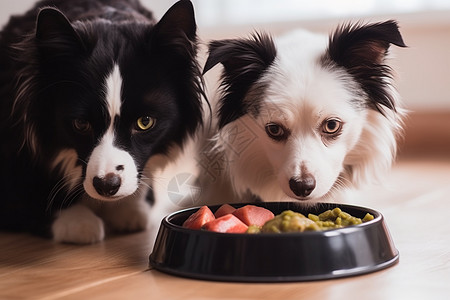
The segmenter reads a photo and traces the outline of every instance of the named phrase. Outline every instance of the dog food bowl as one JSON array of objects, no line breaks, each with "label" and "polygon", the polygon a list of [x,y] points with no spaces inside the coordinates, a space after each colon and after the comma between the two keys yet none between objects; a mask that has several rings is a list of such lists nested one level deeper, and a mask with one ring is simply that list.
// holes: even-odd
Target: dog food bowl
[{"label": "dog food bowl", "polygon": [[[393,243],[381,213],[371,209],[356,206],[328,203],[321,203],[314,206],[305,207],[296,202],[270,202],[254,204],[269,209],[276,215],[288,209],[308,215],[308,213],[319,214],[324,211],[338,207],[356,217],[363,218],[367,212],[374,216],[373,220],[360,224],[337,229],[292,233],[269,233],[249,234],[221,233],[183,228],[182,224],[197,208],[186,209],[169,215],[163,219],[155,243],[153,251],[149,258],[150,266],[162,272],[185,277],[208,280],[248,282],[280,282],[320,280],[358,275],[377,271],[388,267],[398,262],[399,254]],[[213,212],[220,206],[209,206]],[[247,204],[232,205],[239,208]]]}]

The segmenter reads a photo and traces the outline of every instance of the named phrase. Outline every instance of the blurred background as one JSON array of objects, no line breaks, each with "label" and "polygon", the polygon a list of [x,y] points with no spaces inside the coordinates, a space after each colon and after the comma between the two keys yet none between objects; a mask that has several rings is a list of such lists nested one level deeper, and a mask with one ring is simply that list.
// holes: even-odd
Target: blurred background
[{"label": "blurred background", "polygon": [[[408,48],[400,49],[392,47],[391,51],[393,55],[392,64],[397,73],[397,87],[407,108],[410,112],[406,125],[406,133],[400,153],[403,157],[429,156],[450,157],[450,1],[445,0],[270,0],[191,0],[194,4],[200,39],[205,43],[212,39],[245,37],[254,30],[263,30],[276,35],[299,27],[328,34],[340,23],[351,21],[373,22],[394,19],[399,22],[401,32]],[[5,24],[11,14],[21,13],[32,6],[35,1],[31,0],[0,1],[0,27]],[[175,0],[141,0],[144,5],[155,12],[155,16],[159,19]]]}]

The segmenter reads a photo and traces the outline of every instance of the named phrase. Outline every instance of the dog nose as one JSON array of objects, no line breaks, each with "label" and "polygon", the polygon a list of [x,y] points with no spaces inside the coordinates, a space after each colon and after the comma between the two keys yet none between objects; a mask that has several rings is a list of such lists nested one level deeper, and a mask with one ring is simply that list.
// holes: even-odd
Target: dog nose
[{"label": "dog nose", "polygon": [[105,177],[101,177],[95,176],[93,179],[93,185],[96,190],[100,195],[105,196],[112,196],[116,194],[119,189],[121,185],[121,177],[118,175],[113,173],[109,173],[104,176]]},{"label": "dog nose", "polygon": [[300,179],[292,178],[289,180],[289,184],[290,188],[294,193],[297,196],[305,197],[310,195],[311,193],[314,189],[316,185],[316,183],[315,178],[311,175],[307,174],[307,175],[301,177]]}]

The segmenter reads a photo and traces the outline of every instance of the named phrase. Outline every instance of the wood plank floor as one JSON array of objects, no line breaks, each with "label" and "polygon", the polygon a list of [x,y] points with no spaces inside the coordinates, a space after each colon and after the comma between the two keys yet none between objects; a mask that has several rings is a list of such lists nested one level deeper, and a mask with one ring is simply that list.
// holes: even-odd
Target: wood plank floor
[{"label": "wood plank floor", "polygon": [[256,284],[212,282],[174,277],[148,268],[148,259],[152,246],[152,237],[148,231],[129,235],[111,237],[102,243],[86,246],[65,245],[23,234],[0,233],[0,299],[282,299],[298,299],[302,297],[321,299],[336,299],[351,292],[356,298],[373,299],[416,299],[423,297],[430,299],[443,299],[450,294],[450,217],[450,159],[406,159],[397,163],[383,186],[373,186],[361,191],[353,204],[375,208],[383,213],[395,243],[400,252],[400,262],[388,269],[370,274],[342,279],[311,282],[266,284]]}]

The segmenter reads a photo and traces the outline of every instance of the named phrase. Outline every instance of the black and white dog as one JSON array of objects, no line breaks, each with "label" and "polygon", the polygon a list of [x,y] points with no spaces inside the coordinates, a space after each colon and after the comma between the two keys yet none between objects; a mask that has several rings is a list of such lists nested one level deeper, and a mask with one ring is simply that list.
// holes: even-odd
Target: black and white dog
[{"label": "black and white dog", "polygon": [[[227,202],[236,197],[241,200],[256,197],[264,201],[305,200],[325,200],[334,201],[339,192],[377,178],[381,178],[394,159],[397,146],[397,138],[401,132],[403,111],[393,84],[393,71],[387,64],[388,52],[391,44],[401,47],[405,46],[395,21],[370,24],[347,24],[339,27],[329,36],[299,30],[274,38],[267,34],[257,33],[250,38],[212,41],[209,46],[209,54],[204,73],[219,63],[224,66],[220,80],[221,90],[214,104],[218,131],[200,161],[204,167],[208,165],[202,162],[214,159],[215,170],[209,170],[210,180],[201,180],[205,200],[209,199],[213,202]],[[227,194],[228,199],[219,198],[231,189],[235,194]]]},{"label": "black and white dog", "polygon": [[202,79],[196,58],[197,50],[196,26],[192,4],[187,0],[182,0],[174,4],[158,22],[137,0],[55,0],[40,2],[23,16],[13,16],[0,33],[0,133],[1,140],[0,161],[1,169],[0,228],[10,230],[26,230],[42,234],[50,233],[56,241],[79,243],[93,243],[103,239],[106,231],[133,231],[145,229],[149,221],[149,205],[146,201],[148,186],[146,179],[151,179],[152,158],[176,153],[202,123]]}]

